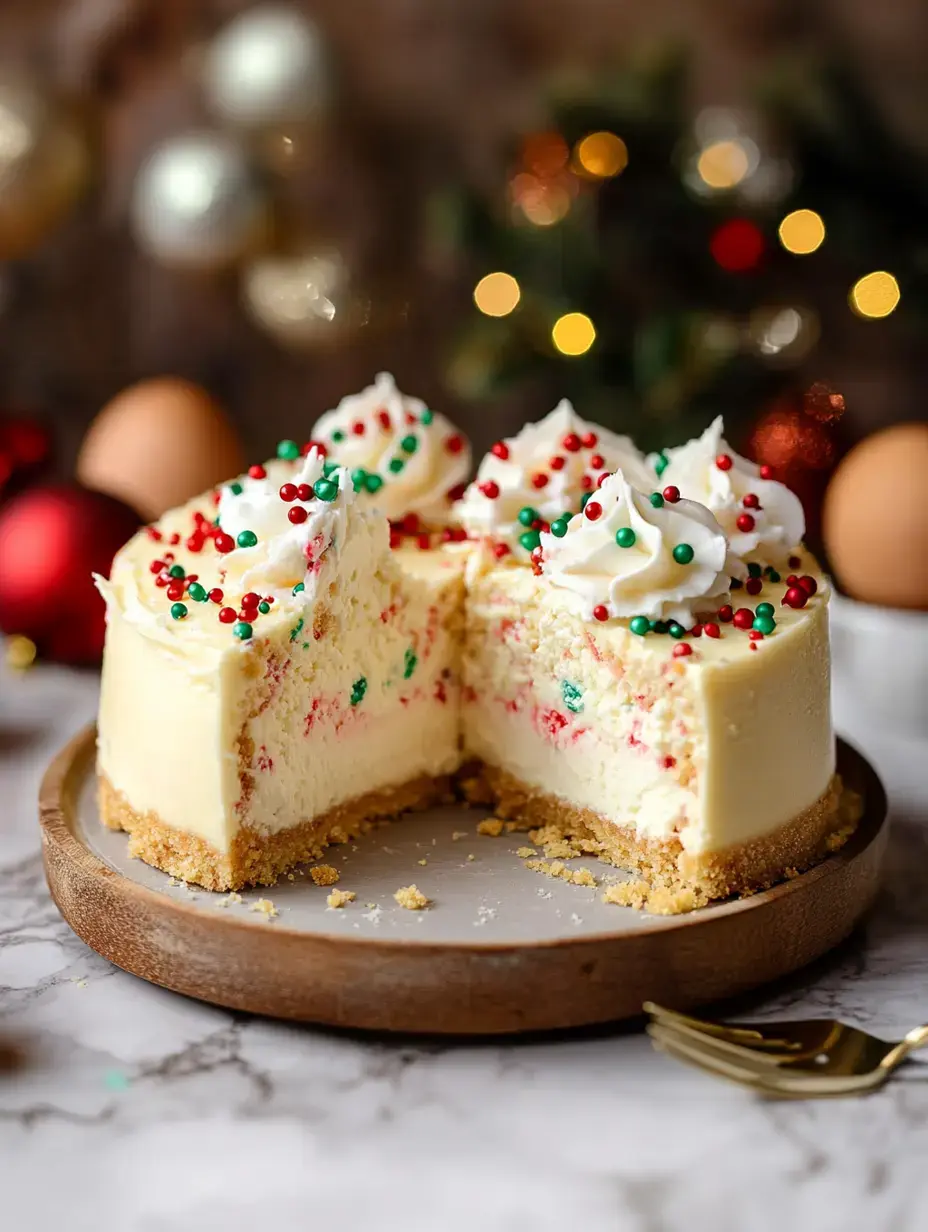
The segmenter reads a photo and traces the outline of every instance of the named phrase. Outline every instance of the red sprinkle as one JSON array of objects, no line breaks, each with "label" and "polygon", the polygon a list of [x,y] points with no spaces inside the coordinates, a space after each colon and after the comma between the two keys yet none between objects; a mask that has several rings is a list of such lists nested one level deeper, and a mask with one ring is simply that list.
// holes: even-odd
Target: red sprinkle
[{"label": "red sprinkle", "polygon": [[583,490],[590,490],[593,486],[593,480],[591,476],[585,473],[581,478],[580,485]]},{"label": "red sprinkle", "polygon": [[791,574],[786,578],[786,583],[788,587],[795,587],[799,585],[799,577],[795,574]]},{"label": "red sprinkle", "polygon": [[781,602],[784,605],[796,609],[802,609],[806,604],[809,597],[804,589],[799,586],[790,586],[785,593]]},{"label": "red sprinkle", "polygon": [[749,650],[754,651],[758,650],[757,649],[757,643],[752,641],[749,645]]},{"label": "red sprinkle", "polygon": [[221,603],[224,597],[223,589],[217,587],[211,589],[208,593],[208,597],[213,603],[217,604]]},{"label": "red sprinkle", "polygon": [[757,630],[751,629],[748,635],[753,643],[764,639],[764,635],[761,631]]},{"label": "red sprinkle", "polygon": [[602,455],[597,453],[592,455],[589,461],[590,468],[595,470],[603,468],[605,465],[605,460]]},{"label": "red sprinkle", "polygon": [[743,630],[751,629],[754,621],[754,614],[752,610],[748,608],[740,608],[733,614],[733,622],[736,627]]},{"label": "red sprinkle", "polygon": [[595,447],[598,441],[597,434],[590,432],[584,435],[581,442],[584,448],[591,449]]},{"label": "red sprinkle", "polygon": [[532,476],[531,482],[533,487],[536,489],[543,489],[548,483],[549,479],[548,475],[542,472],[538,472]]},{"label": "red sprinkle", "polygon": [[[676,765],[676,758],[671,755],[665,755],[662,759],[662,764],[665,769],[673,769]],[[675,647],[675,653],[678,648],[680,647]]]},{"label": "red sprinkle", "polygon": [[157,542],[162,540],[162,532],[153,526],[146,526],[146,533],[151,540]]},{"label": "red sprinkle", "polygon": [[711,622],[707,622],[703,627],[706,636],[710,638],[717,639],[721,637],[721,631],[718,624]]},{"label": "red sprinkle", "polygon": [[494,481],[490,480],[479,485],[479,490],[489,499],[494,500],[499,497],[500,491],[498,484]]},{"label": "red sprinkle", "polygon": [[417,545],[420,550],[429,550],[431,546],[431,537],[429,533],[423,532],[417,536]]},{"label": "red sprinkle", "polygon": [[510,553],[510,547],[506,544],[501,542],[494,545],[493,550],[494,557],[498,560],[503,558]]},{"label": "red sprinkle", "polygon": [[733,461],[730,455],[722,454],[717,456],[716,461],[716,465],[719,470],[726,471],[732,469]]},{"label": "red sprinkle", "polygon": [[703,631],[703,627],[700,623],[696,623],[690,631],[690,635],[697,638],[702,636]]},{"label": "red sprinkle", "polygon": [[578,452],[581,447],[581,438],[575,433],[568,433],[562,440],[562,447],[569,452]]},{"label": "red sprinkle", "polygon": [[679,488],[675,485],[669,485],[663,489],[663,493],[662,494],[665,501],[671,503],[677,503],[680,499],[680,493]]},{"label": "red sprinkle", "polygon": [[159,588],[166,588],[172,581],[168,573],[163,573],[155,578],[155,585]]},{"label": "red sprinkle", "polygon": [[242,598],[241,602],[243,607],[256,608],[261,601],[261,596],[254,592],[247,592]]},{"label": "red sprinkle", "polygon": [[194,553],[198,553],[202,551],[205,543],[205,535],[201,532],[195,532],[187,538],[185,545],[190,552]]},{"label": "red sprinkle", "polygon": [[760,466],[759,471],[759,477],[763,480],[773,480],[773,467],[767,464],[765,464]]},{"label": "red sprinkle", "polygon": [[176,545],[180,543],[180,535],[178,532],[174,532],[170,537],[169,541],[171,545]]},{"label": "red sprinkle", "polygon": [[149,567],[151,573],[156,574],[161,572],[165,566],[165,562],[159,559],[152,561]]},{"label": "red sprinkle", "polygon": [[234,608],[226,606],[220,609],[218,616],[220,622],[228,624],[234,622],[237,618],[237,616]]},{"label": "red sprinkle", "polygon": [[413,512],[409,512],[403,517],[400,523],[400,527],[403,532],[408,535],[414,535],[418,533],[420,529],[420,523],[418,515]]},{"label": "red sprinkle", "polygon": [[804,575],[799,578],[798,585],[804,590],[807,595],[812,596],[817,592],[817,583],[815,578],[809,575]]},{"label": "red sprinkle", "polygon": [[[221,498],[221,493],[219,490],[215,490],[212,494],[212,502],[215,506],[219,505]],[[160,533],[159,536],[160,539]]]},{"label": "red sprinkle", "polygon": [[462,483],[456,485],[449,490],[447,494],[449,501],[454,502],[463,498],[467,488],[467,484],[462,482]]},{"label": "red sprinkle", "polygon": [[597,621],[603,622],[609,619],[609,612],[606,606],[601,604],[594,607],[592,614]]},{"label": "red sprinkle", "polygon": [[491,453],[501,460],[508,460],[510,454],[508,446],[504,441],[498,441],[491,446]]},{"label": "red sprinkle", "polygon": [[362,436],[365,432],[365,424],[361,421],[355,421],[352,425],[351,431],[355,436]]},{"label": "red sprinkle", "polygon": [[381,409],[377,414],[378,420],[384,431],[389,431],[391,427],[391,422],[389,414],[385,409]]},{"label": "red sprinkle", "polygon": [[294,505],[288,511],[288,519],[292,524],[296,525],[304,523],[308,517],[308,512],[302,505]]},{"label": "red sprinkle", "polygon": [[743,497],[742,504],[745,509],[759,509],[760,507],[759,497],[753,493],[748,493]]},{"label": "red sprinkle", "polygon": [[297,486],[291,483],[284,483],[279,489],[279,496],[282,501],[287,502],[291,502],[297,498]]},{"label": "red sprinkle", "polygon": [[263,465],[256,464],[249,467],[248,472],[248,476],[253,479],[257,480],[266,478],[266,471]]},{"label": "red sprinkle", "polygon": [[445,447],[448,452],[454,455],[461,453],[464,447],[464,440],[462,436],[458,434],[454,434],[446,439],[445,443]]},{"label": "red sprinkle", "polygon": [[560,455],[555,455],[550,459],[549,464],[552,470],[559,471],[563,469],[566,464],[566,459]]},{"label": "red sprinkle", "polygon": [[689,643],[680,641],[675,644],[672,652],[674,657],[684,657],[693,653],[693,648]]},{"label": "red sprinkle", "polygon": [[167,587],[167,598],[173,601],[177,601],[182,599],[185,591],[185,586],[183,580],[173,580]]},{"label": "red sprinkle", "polygon": [[584,509],[584,515],[588,520],[593,521],[597,520],[602,514],[603,510],[598,501],[588,501]]},{"label": "red sprinkle", "polygon": [[797,556],[793,555],[788,558],[788,564],[790,568],[795,569],[801,566],[801,558]]},{"label": "red sprinkle", "polygon": [[748,533],[754,530],[755,526],[755,519],[750,513],[743,513],[737,517],[736,524],[738,530],[744,533]]},{"label": "red sprinkle", "polygon": [[327,457],[327,447],[322,441],[310,440],[303,446],[302,453],[305,457],[312,449],[316,449],[322,458]]},{"label": "red sprinkle", "polygon": [[761,578],[748,578],[744,584],[744,588],[749,595],[756,595],[760,593],[763,587],[763,582]]},{"label": "red sprinkle", "polygon": [[232,551],[235,547],[235,542],[231,536],[223,532],[219,532],[214,537],[215,546],[219,552],[224,554]]},{"label": "red sprinkle", "polygon": [[390,547],[393,549],[400,547],[402,544],[403,539],[402,532],[391,528],[390,533]]},{"label": "red sprinkle", "polygon": [[306,483],[302,483],[297,486],[296,492],[298,500],[307,501],[313,499],[315,494],[312,485]]},{"label": "red sprinkle", "polygon": [[724,623],[732,622],[733,618],[733,608],[729,605],[723,605],[718,611],[719,620]]},{"label": "red sprinkle", "polygon": [[602,487],[605,482],[610,476],[610,472],[604,471],[599,476],[596,483],[596,487],[598,488]]}]

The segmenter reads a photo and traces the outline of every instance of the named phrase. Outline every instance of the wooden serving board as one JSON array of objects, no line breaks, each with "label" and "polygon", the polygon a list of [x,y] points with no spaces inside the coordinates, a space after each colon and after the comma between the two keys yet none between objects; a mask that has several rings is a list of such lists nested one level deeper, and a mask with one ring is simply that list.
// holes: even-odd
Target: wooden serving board
[{"label": "wooden serving board", "polygon": [[[527,835],[481,836],[475,830],[485,811],[453,807],[405,817],[348,846],[329,849],[326,859],[340,871],[339,888],[356,891],[356,901],[337,911],[326,906],[327,891],[302,873],[272,888],[244,893],[241,902],[179,883],[127,855],[127,836],[107,831],[97,820],[93,766],[95,732],[91,726],[73,739],[52,762],[41,785],[40,808],[46,876],[53,896],[66,921],[86,943],[123,969],[166,988],[235,1009],[342,1027],[399,1031],[485,1034],[591,1025],[636,1015],[647,998],[684,1009],[738,994],[800,968],[833,947],[848,934],[875,897],[886,836],[886,796],[876,774],[860,754],[839,741],[838,769],[867,802],[858,831],[841,851],[803,875],[763,893],[682,916],[657,917],[600,902],[601,890],[567,884],[528,870],[515,852]],[[435,901],[429,911],[409,912],[394,903],[393,891],[412,882]],[[279,914],[268,920],[253,908],[259,898],[271,898]],[[600,880],[614,871],[594,860],[576,860]]]}]

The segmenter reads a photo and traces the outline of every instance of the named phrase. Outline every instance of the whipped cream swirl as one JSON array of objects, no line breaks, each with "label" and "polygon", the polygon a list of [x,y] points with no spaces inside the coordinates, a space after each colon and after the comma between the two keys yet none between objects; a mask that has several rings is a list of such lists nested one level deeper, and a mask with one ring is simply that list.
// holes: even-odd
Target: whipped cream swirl
[{"label": "whipped cream swirl", "polygon": [[644,617],[676,622],[687,630],[697,623],[696,613],[714,610],[729,598],[730,558],[725,534],[709,509],[691,500],[665,501],[659,493],[647,494],[634,488],[619,470],[596,491],[581,514],[573,516],[561,538],[549,533],[541,536],[543,574],[552,585],[577,595],[585,619]]},{"label": "whipped cream swirl", "polygon": [[[218,508],[219,528],[239,545],[244,537],[246,546],[237,546],[221,558],[225,579],[238,581],[243,589],[289,588],[300,582],[313,590],[324,559],[336,560],[340,546],[345,540],[350,507],[356,499],[350,475],[342,468],[331,468],[326,477],[325,462],[319,450],[311,449],[286,478],[286,483],[298,492],[303,484],[313,490],[289,501],[281,498],[280,467],[260,479],[246,476],[222,488]],[[296,508],[306,513],[305,520],[293,522],[288,515]],[[319,489],[334,498],[326,501],[313,494]],[[252,536],[257,542],[247,547]]]},{"label": "whipped cream swirl", "polygon": [[644,458],[630,439],[583,421],[566,398],[540,422],[525,425],[517,435],[497,443],[481,462],[476,480],[470,484],[454,513],[472,537],[502,540],[522,559],[528,559],[530,551],[521,540],[527,529],[519,520],[520,511],[527,508],[537,511],[539,521],[548,522],[577,510],[584,492],[594,489],[602,473],[622,468],[632,482],[648,487],[654,480]]},{"label": "whipped cream swirl", "polygon": [[371,387],[343,399],[336,408],[323,415],[314,426],[313,439],[324,444],[330,457],[347,468],[359,482],[359,489],[388,519],[396,521],[412,512],[431,525],[442,525],[449,520],[452,502],[471,471],[471,446],[444,415],[430,410],[421,400],[403,395],[397,388],[392,374],[380,373]]},{"label": "whipped cream swirl", "polygon": [[798,497],[786,486],[774,480],[762,477],[762,468],[734,452],[723,438],[723,420],[718,416],[701,436],[682,446],[663,451],[668,463],[661,469],[660,486],[675,485],[684,497],[701,503],[711,510],[727,535],[732,551],[742,560],[750,559],[773,566],[783,565],[787,557],[800,543],[805,531],[804,513]]}]

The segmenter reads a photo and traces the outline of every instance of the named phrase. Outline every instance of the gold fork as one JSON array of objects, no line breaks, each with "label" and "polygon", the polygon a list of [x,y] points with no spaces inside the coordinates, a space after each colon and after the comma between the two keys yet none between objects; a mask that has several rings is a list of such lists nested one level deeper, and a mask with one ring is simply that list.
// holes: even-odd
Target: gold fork
[{"label": "gold fork", "polygon": [[695,1018],[646,1002],[643,1008],[652,1018],[647,1030],[655,1046],[680,1060],[768,1095],[790,1098],[826,1097],[865,1092],[879,1087],[913,1050],[928,1042],[928,1025],[914,1028],[899,1042],[885,1041],[835,1020],[811,1020],[730,1026]]}]

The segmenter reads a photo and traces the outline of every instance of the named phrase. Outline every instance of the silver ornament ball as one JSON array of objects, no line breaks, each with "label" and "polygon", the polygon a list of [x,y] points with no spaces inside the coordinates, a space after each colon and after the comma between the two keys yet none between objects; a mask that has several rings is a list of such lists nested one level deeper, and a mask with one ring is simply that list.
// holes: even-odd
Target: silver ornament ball
[{"label": "silver ornament ball", "polygon": [[196,132],[170,139],[152,153],[137,175],[131,206],[132,222],[137,241],[150,255],[168,264],[198,269],[219,269],[235,263],[258,245],[268,231],[269,205],[261,180],[237,141],[223,134]]},{"label": "silver ornament ball", "polygon": [[328,101],[329,85],[325,53],[322,40],[315,26],[298,11],[286,6],[267,4],[248,10],[232,20],[217,34],[207,50],[203,70],[203,85],[207,103],[225,121],[248,129],[311,121],[322,115]]}]

